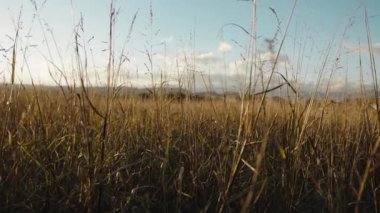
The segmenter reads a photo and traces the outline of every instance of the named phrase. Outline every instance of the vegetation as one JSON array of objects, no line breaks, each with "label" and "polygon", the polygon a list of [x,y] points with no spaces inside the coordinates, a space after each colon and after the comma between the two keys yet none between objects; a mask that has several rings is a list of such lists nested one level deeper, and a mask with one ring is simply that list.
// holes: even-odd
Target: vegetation
[{"label": "vegetation", "polygon": [[[167,93],[164,82],[157,86],[153,82],[147,93],[124,93],[118,82],[121,67],[126,61],[123,48],[120,58],[116,57],[114,46],[114,26],[117,14],[111,0],[107,77],[107,84],[103,87],[91,87],[87,77],[87,52],[80,40],[84,30],[80,22],[75,30],[75,54],[80,81],[70,85],[65,70],[51,60],[47,59],[62,75],[67,85],[62,84],[58,80],[56,87],[28,86],[15,84],[18,58],[24,58],[27,48],[17,52],[19,33],[17,29],[10,57],[11,83],[2,85],[0,92],[0,211],[9,212],[184,212],[378,212],[380,205],[379,102],[375,61],[371,53],[371,69],[375,94],[368,98],[363,90],[362,97],[344,100],[340,102],[330,101],[328,85],[321,99],[316,89],[306,101],[286,75],[281,75],[284,84],[273,87],[271,80],[277,72],[276,66],[293,12],[289,19],[277,52],[270,48],[276,57],[271,61],[270,79],[261,79],[261,92],[253,91],[261,68],[256,63],[256,40],[252,41],[251,50],[247,58],[252,58],[249,88],[237,97],[226,92],[223,97],[210,92],[203,96],[196,94],[179,79],[175,92]],[[289,92],[286,98],[269,96],[270,92],[287,85]],[[317,84],[318,88],[331,49],[330,45],[326,50]],[[146,53],[150,63],[145,65],[149,72],[153,73],[153,52],[151,48]],[[338,67],[339,49],[329,78]],[[368,46],[371,47],[369,29],[367,21]],[[133,29],[134,19],[127,37],[127,43]],[[251,34],[256,35],[254,26]],[[187,64],[192,69],[195,64]],[[151,6],[151,23],[153,18]]]},{"label": "vegetation", "polygon": [[[67,93],[64,97],[61,92],[37,88],[36,91],[20,89],[14,91],[14,100],[7,104],[9,88],[2,90],[0,115],[3,119],[1,126],[1,145],[0,190],[1,194],[0,205],[3,211],[31,211],[58,210],[63,212],[89,210],[124,211],[216,211],[223,203],[225,211],[237,211],[241,209],[242,202],[250,188],[255,192],[251,211],[321,211],[352,211],[357,204],[362,211],[373,211],[378,207],[379,189],[379,155],[373,153],[379,134],[374,110],[367,107],[366,100],[358,100],[339,104],[331,103],[321,110],[318,103],[312,108],[307,123],[303,125],[308,104],[301,101],[294,105],[287,104],[287,100],[269,98],[265,104],[265,112],[259,116],[256,128],[244,127],[240,134],[240,101],[226,103],[222,100],[181,100],[165,98],[143,99],[136,97],[116,97],[111,108],[107,134],[104,139],[102,118],[91,109],[82,92]],[[106,108],[105,97],[95,93],[89,93],[91,99],[101,112]],[[227,192],[234,163],[241,152],[242,143],[245,143],[245,149],[230,187]],[[253,101],[250,113],[244,116],[252,116],[258,109],[257,101]],[[238,134],[250,135],[243,141],[235,140]],[[369,162],[369,171],[365,181],[363,175]],[[359,190],[363,190],[361,200],[356,203]],[[256,175],[254,183],[252,174]]]}]

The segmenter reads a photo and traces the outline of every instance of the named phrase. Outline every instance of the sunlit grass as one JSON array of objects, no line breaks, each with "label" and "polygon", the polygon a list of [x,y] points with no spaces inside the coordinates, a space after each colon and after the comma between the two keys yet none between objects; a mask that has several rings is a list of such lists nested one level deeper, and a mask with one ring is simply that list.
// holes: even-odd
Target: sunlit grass
[{"label": "sunlit grass", "polygon": [[[111,109],[111,116],[105,143],[104,172],[99,173],[99,163],[101,159],[102,121],[83,100],[80,94],[68,94],[65,99],[59,92],[44,90],[38,92],[41,107],[40,112],[30,90],[16,90],[10,113],[6,110],[6,98],[2,98],[0,116],[11,113],[13,119],[6,124],[2,123],[2,140],[0,177],[1,205],[3,210],[31,211],[56,208],[65,211],[97,208],[97,189],[100,178],[103,182],[102,210],[131,210],[135,209],[157,211],[198,211],[202,210],[217,211],[220,197],[225,190],[237,145],[236,137],[239,127],[239,102],[226,104],[221,100],[212,103],[207,100],[185,102],[184,108],[178,100],[160,99],[158,103],[153,99],[143,100],[138,97],[118,97]],[[244,163],[240,165],[227,200],[225,210],[237,212],[246,192],[252,186],[258,194],[252,210],[262,211],[266,210],[275,211],[279,208],[289,211],[305,211],[309,209],[346,211],[353,209],[358,185],[367,160],[372,159],[371,169],[363,194],[363,201],[360,205],[364,209],[375,209],[378,183],[378,162],[371,156],[370,149],[377,139],[378,132],[372,111],[352,102],[328,105],[322,122],[319,107],[313,107],[300,150],[293,150],[300,130],[299,123],[303,116],[302,111],[292,112],[292,107],[269,97],[265,115],[259,117],[257,129],[247,129],[252,132],[242,158]],[[259,153],[263,156],[258,182],[251,186],[250,179],[255,165],[248,162],[255,162]],[[106,108],[106,101],[101,95],[89,94],[101,111]],[[260,147],[264,141],[268,145],[263,154]],[[299,102],[296,106],[303,110],[306,104]],[[369,120],[365,119],[364,113],[369,113]]]},{"label": "sunlit grass", "polygon": [[[279,73],[276,66],[297,1],[295,1],[277,52],[272,45],[270,51],[275,57],[270,63],[270,78],[264,79],[261,66],[255,67],[257,46],[256,36],[252,37],[248,63],[250,70],[248,88],[237,93],[215,94],[210,81],[201,76],[207,90],[203,95],[195,94],[194,60],[186,64],[181,71],[177,63],[178,85],[170,94],[163,77],[157,85],[153,76],[155,65],[153,43],[153,7],[149,11],[151,34],[146,53],[149,63],[145,64],[153,84],[143,93],[132,93],[133,88],[123,87],[118,78],[123,66],[128,60],[124,54],[138,13],[134,15],[120,58],[115,52],[115,27],[117,13],[112,0],[109,9],[109,31],[106,73],[107,85],[91,88],[88,76],[87,51],[80,36],[84,33],[83,19],[74,29],[74,53],[78,75],[77,83],[69,82],[66,71],[52,60],[47,63],[59,71],[67,85],[63,85],[55,79],[56,87],[49,87],[15,84],[18,60],[27,54],[26,48],[19,56],[16,50],[19,39],[18,26],[10,59],[11,85],[1,85],[0,98],[0,212],[50,211],[69,212],[278,212],[375,212],[379,209],[380,183],[379,128],[380,118],[375,60],[371,58],[371,69],[375,94],[362,90],[361,97],[351,98],[346,97],[340,102],[329,98],[330,86],[326,87],[322,98],[318,98],[318,92],[333,44],[329,43],[323,54],[316,87],[309,96],[305,96],[287,76]],[[333,73],[339,68],[340,44],[328,80],[332,80]],[[287,86],[288,97],[271,96],[271,92]],[[274,86],[270,79],[275,75],[279,75],[284,83]],[[262,91],[253,91],[259,84],[254,79],[261,81]],[[368,44],[371,48],[369,29],[367,20]],[[256,25],[250,34],[256,35]],[[255,14],[251,23],[257,23]],[[359,53],[361,73],[363,67]],[[252,8],[256,11],[256,0]]]}]

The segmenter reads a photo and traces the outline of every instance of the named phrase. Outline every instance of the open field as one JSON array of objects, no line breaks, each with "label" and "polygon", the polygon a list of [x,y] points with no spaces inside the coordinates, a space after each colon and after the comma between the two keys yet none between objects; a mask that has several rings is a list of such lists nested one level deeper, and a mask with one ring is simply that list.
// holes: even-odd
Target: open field
[{"label": "open field", "polygon": [[107,97],[79,89],[75,92],[34,88],[12,90],[12,101],[9,103],[10,87],[1,89],[0,104],[1,130],[0,159],[0,206],[3,212],[40,211],[67,212],[71,211],[152,212],[213,212],[220,210],[235,212],[243,209],[247,198],[251,195],[250,211],[289,212],[343,212],[354,211],[356,207],[362,212],[376,212],[380,205],[380,163],[377,148],[379,137],[376,111],[369,106],[374,100],[358,99],[341,103],[314,101],[310,102],[300,101],[293,103],[286,99],[268,97],[254,126],[252,117],[258,112],[260,100],[233,101],[225,102],[221,99],[192,100],[157,97],[146,99],[117,95],[110,101],[109,118],[101,118],[107,107]]},{"label": "open field", "polygon": [[66,1],[31,0],[27,1],[4,1],[0,12],[12,14],[8,22],[2,22],[0,30],[0,136],[0,212],[279,212],[380,212],[380,97],[376,64],[380,51],[379,35],[378,21],[380,4],[376,0],[352,2],[340,1],[309,2],[293,0],[292,4],[274,1],[183,1]]}]

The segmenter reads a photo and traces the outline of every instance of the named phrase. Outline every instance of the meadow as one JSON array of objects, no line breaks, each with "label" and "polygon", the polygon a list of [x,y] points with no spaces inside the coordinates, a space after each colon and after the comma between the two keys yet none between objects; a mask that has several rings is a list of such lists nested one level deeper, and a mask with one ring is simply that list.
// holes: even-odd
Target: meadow
[{"label": "meadow", "polygon": [[[141,93],[128,92],[136,89],[124,87],[119,77],[128,67],[128,47],[137,13],[133,17],[122,49],[116,49],[115,27],[118,13],[114,5],[115,1],[110,0],[108,41],[102,43],[108,46],[105,50],[104,85],[97,85],[89,79],[91,48],[86,38],[84,20],[80,19],[73,29],[72,65],[66,67],[53,33],[41,19],[36,1],[31,1],[35,9],[33,19],[42,30],[43,40],[41,49],[46,48],[49,53],[45,58],[54,86],[36,85],[28,66],[28,55],[32,44],[28,43],[29,32],[22,37],[22,12],[15,21],[15,32],[11,47],[3,50],[10,78],[0,86],[0,212],[380,212],[380,112],[376,68],[366,9],[365,14],[369,62],[358,53],[360,77],[369,76],[370,82],[360,79],[360,96],[350,96],[347,92],[339,102],[332,98],[330,81],[341,66],[342,47],[345,36],[345,31],[338,46],[330,43],[321,52],[315,85],[305,95],[298,86],[297,75],[301,75],[302,70],[295,70],[295,80],[278,68],[281,52],[296,5],[295,0],[287,23],[281,23],[274,8],[270,8],[278,23],[273,38],[265,38],[271,58],[265,66],[257,57],[256,14],[252,17],[253,27],[249,32],[237,24],[231,24],[246,32],[250,38],[246,54],[241,56],[247,65],[242,89],[234,94],[224,88],[224,93],[214,93],[210,79],[201,75],[206,91],[200,95],[194,90],[196,82],[194,52],[184,56],[186,64],[177,65],[174,70],[156,70],[153,25],[153,9],[150,3],[147,47],[143,54],[148,60],[144,65],[152,83]],[[171,94],[163,77],[169,71],[178,75]],[[31,82],[28,86],[17,79],[21,68],[29,71]],[[302,64],[306,52],[301,50],[299,58],[294,64]],[[286,91],[284,96],[272,95],[279,89]],[[161,81],[152,77],[160,71]],[[337,47],[337,54],[331,57],[331,50]],[[256,11],[256,0],[252,7]]]},{"label": "meadow", "polygon": [[[35,87],[28,88],[4,86],[1,92],[1,127],[0,204],[2,211],[52,211],[65,212],[69,211],[156,212],[236,212],[244,209],[257,212],[344,212],[357,210],[361,212],[376,212],[379,207],[379,153],[377,149],[379,142],[379,133],[375,110],[369,107],[372,99],[355,99],[339,103],[325,103],[319,100],[307,101],[268,97],[262,106],[262,112],[254,125],[252,121],[260,106],[260,98],[243,100],[234,99],[230,100],[206,98],[202,100],[178,99],[158,94],[148,99],[135,96],[114,95],[112,99],[106,125],[102,116],[106,109],[107,96],[88,90],[50,89]],[[242,114],[241,107],[247,104],[250,109]],[[9,102],[8,95],[13,92],[13,100]]]}]

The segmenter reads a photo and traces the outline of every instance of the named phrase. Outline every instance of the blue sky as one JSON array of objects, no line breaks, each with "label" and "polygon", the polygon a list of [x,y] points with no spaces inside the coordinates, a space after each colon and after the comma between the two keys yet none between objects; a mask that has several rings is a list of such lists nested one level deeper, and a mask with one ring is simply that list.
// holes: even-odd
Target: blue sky
[{"label": "blue sky", "polygon": [[[123,68],[124,77],[119,83],[146,86],[151,83],[149,72],[144,64],[148,63],[148,58],[144,52],[153,43],[154,74],[164,72],[168,81],[175,82],[179,76],[185,78],[186,73],[178,75],[176,61],[180,62],[180,72],[184,72],[184,58],[191,56],[196,59],[195,64],[200,76],[208,76],[215,85],[220,85],[227,79],[229,86],[237,88],[247,72],[241,62],[245,59],[250,37],[237,27],[225,24],[235,23],[249,30],[252,17],[252,1],[220,0],[116,0],[118,12],[115,34],[115,48],[117,54],[125,39],[135,13],[138,12],[127,50],[127,55],[130,60]],[[92,81],[102,84],[104,80],[107,55],[107,43],[109,5],[110,1],[98,0],[36,0],[38,12],[33,6],[30,0],[0,0],[0,47],[4,53],[0,60],[0,75],[3,81],[9,81],[10,71],[9,61],[11,53],[3,51],[13,45],[10,37],[14,37],[15,33],[14,21],[22,10],[22,28],[20,32],[19,50],[25,49],[26,45],[33,45],[27,52],[24,60],[20,57],[16,74],[18,82],[29,83],[31,77],[36,83],[47,84],[54,84],[47,70],[57,74],[52,64],[62,66],[72,80],[76,79],[74,50],[74,28],[83,16],[84,30],[80,37],[86,42],[93,37],[87,44],[89,62],[89,75]],[[338,89],[344,80],[345,72],[353,85],[358,83],[358,41],[365,47],[366,41],[366,33],[364,19],[364,7],[367,6],[372,40],[372,44],[375,48],[375,60],[379,60],[380,37],[380,0],[336,0],[332,1],[324,0],[304,0],[298,1],[281,56],[282,61],[279,65],[279,73],[287,69],[290,79],[307,84],[314,83],[329,41],[334,41],[329,66],[331,67],[335,59],[336,50],[343,41],[340,68],[333,79]],[[276,12],[280,21],[280,31],[274,48],[276,52],[283,34],[294,1],[276,0],[258,1],[257,14],[258,54],[262,60],[272,56],[266,45],[265,38],[272,38],[277,28],[276,18],[271,8]],[[368,67],[368,52],[363,48],[364,67]],[[153,26],[150,25],[150,4],[153,11]],[[351,19],[352,24],[343,38],[343,32]],[[50,32],[53,32],[57,46],[56,48]],[[51,47],[51,55],[47,50],[46,42]],[[25,62],[30,66],[30,74],[26,67]],[[35,13],[39,18],[32,21]],[[43,31],[47,37],[47,42],[44,38]],[[267,74],[268,70],[262,71]]]}]

